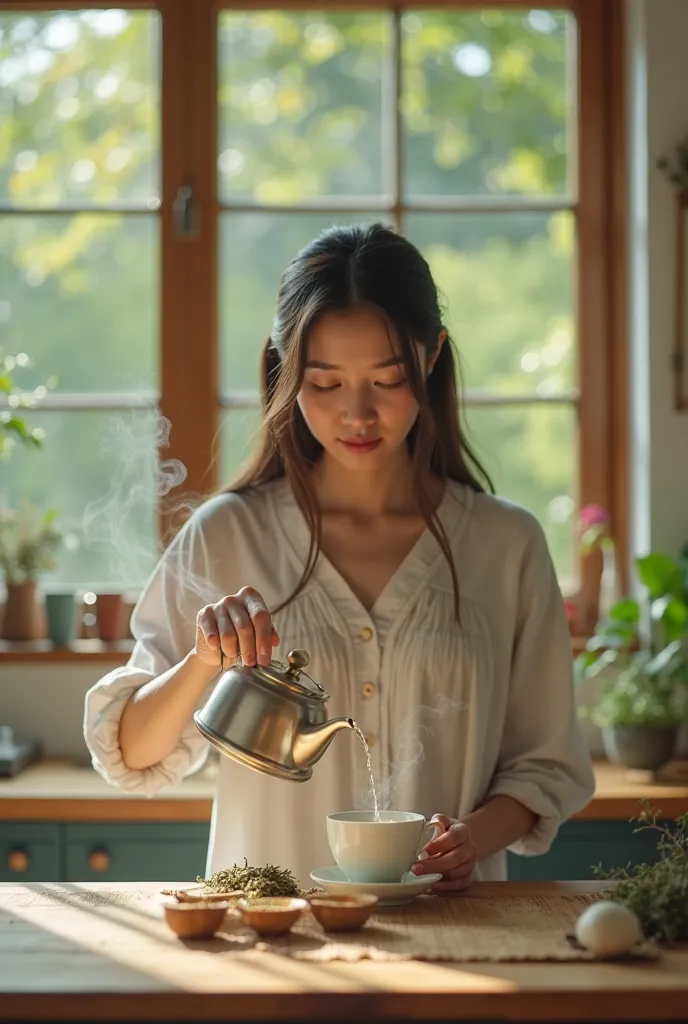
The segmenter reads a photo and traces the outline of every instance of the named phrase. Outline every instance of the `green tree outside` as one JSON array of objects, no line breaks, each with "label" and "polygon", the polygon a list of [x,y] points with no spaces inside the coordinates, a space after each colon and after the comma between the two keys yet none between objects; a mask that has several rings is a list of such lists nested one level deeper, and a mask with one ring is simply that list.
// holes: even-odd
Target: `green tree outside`
[{"label": "green tree outside", "polygon": [[[0,15],[0,202],[36,213],[6,214],[0,220],[0,343],[6,352],[27,351],[36,364],[22,382],[27,388],[57,373],[60,392],[141,393],[157,389],[159,377],[159,16],[153,12],[88,11]],[[400,227],[425,252],[444,295],[448,326],[463,359],[467,387],[494,394],[557,395],[576,385],[576,344],[573,305],[574,222],[565,202],[572,161],[568,15],[559,12],[490,10],[411,11],[402,16],[402,178],[405,198],[459,194],[475,197],[477,212],[457,214],[408,213]],[[388,157],[389,98],[384,68],[393,23],[384,12],[313,14],[263,11],[222,13],[219,28],[219,120],[218,187],[222,201],[261,200],[286,207],[281,213],[227,211],[221,215],[219,256],[222,388],[254,393],[258,353],[269,331],[279,275],[292,254],[324,227],[343,221],[389,218],[355,208],[387,195],[395,170]],[[109,581],[140,585],[156,556],[154,497],[160,474],[155,454],[160,425],[149,411],[126,412],[43,411],[32,418],[48,435],[44,451],[23,452],[1,467],[3,499],[12,504],[22,496],[58,507],[68,522],[88,526],[90,543],[64,553],[56,579],[92,586]],[[566,404],[468,407],[467,422],[502,494],[531,508],[542,520],[564,586],[574,573],[571,516],[576,501],[577,453],[575,408]],[[254,409],[218,413],[221,475],[229,479],[245,453],[258,418]],[[344,215],[290,213],[287,205],[325,197],[348,197],[353,207]],[[479,204],[501,198],[551,199],[553,210],[481,212]],[[105,212],[41,213],[62,205],[112,207]],[[135,213],[117,212],[117,203],[137,208]]]}]

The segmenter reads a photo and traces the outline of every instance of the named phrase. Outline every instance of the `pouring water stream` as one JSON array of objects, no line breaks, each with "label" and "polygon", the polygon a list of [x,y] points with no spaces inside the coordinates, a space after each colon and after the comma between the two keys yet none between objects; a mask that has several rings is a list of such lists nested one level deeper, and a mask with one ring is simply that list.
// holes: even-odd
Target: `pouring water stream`
[{"label": "pouring water stream", "polygon": [[373,800],[374,820],[379,822],[379,808],[377,792],[373,775],[370,751],[363,733],[358,725],[354,722],[354,731],[363,746],[366,758],[366,766],[369,778],[370,788]]}]

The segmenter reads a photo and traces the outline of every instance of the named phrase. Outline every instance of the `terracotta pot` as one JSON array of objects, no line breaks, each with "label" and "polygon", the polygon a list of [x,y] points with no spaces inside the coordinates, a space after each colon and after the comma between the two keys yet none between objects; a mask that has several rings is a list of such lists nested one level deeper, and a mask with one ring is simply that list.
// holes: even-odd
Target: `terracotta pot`
[{"label": "terracotta pot", "polygon": [[107,643],[122,639],[124,628],[124,614],[123,597],[121,593],[103,593],[96,595],[95,609],[96,625],[99,638]]},{"label": "terracotta pot", "polygon": [[14,641],[28,641],[41,639],[44,634],[43,623],[44,616],[37,600],[37,583],[32,581],[16,584],[7,584],[7,594],[3,614],[1,635],[3,639]]}]

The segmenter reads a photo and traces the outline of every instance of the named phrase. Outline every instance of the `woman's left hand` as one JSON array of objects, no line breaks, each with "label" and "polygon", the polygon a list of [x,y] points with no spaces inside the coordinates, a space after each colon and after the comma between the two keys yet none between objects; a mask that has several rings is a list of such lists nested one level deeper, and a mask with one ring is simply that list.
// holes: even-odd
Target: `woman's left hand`
[{"label": "woman's left hand", "polygon": [[413,874],[442,873],[443,878],[432,887],[433,893],[446,893],[457,892],[467,889],[474,879],[474,869],[477,861],[478,849],[471,837],[469,827],[459,820],[435,813],[430,821],[443,825],[444,831],[426,845],[419,858],[412,868]]}]

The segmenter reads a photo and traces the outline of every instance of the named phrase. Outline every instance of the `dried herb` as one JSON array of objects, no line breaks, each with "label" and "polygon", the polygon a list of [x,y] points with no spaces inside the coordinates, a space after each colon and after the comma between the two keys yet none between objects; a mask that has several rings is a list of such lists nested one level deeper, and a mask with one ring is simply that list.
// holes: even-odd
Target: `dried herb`
[{"label": "dried herb", "polygon": [[661,835],[657,845],[659,857],[656,863],[635,865],[631,867],[604,871],[599,865],[594,869],[596,877],[616,882],[607,894],[612,899],[623,904],[636,913],[646,936],[668,943],[688,940],[688,813],[681,815],[670,825],[657,824],[657,812],[652,811],[646,801],[643,801],[643,811],[635,820],[641,824],[633,832],[655,830]]},{"label": "dried herb", "polygon": [[246,859],[243,868],[235,864],[232,868],[216,872],[207,879],[198,876],[197,881],[203,885],[208,892],[225,892],[241,890],[249,897],[276,896],[296,897],[300,896],[300,889],[294,877],[289,870],[280,868],[269,864],[263,867],[249,866]]}]

